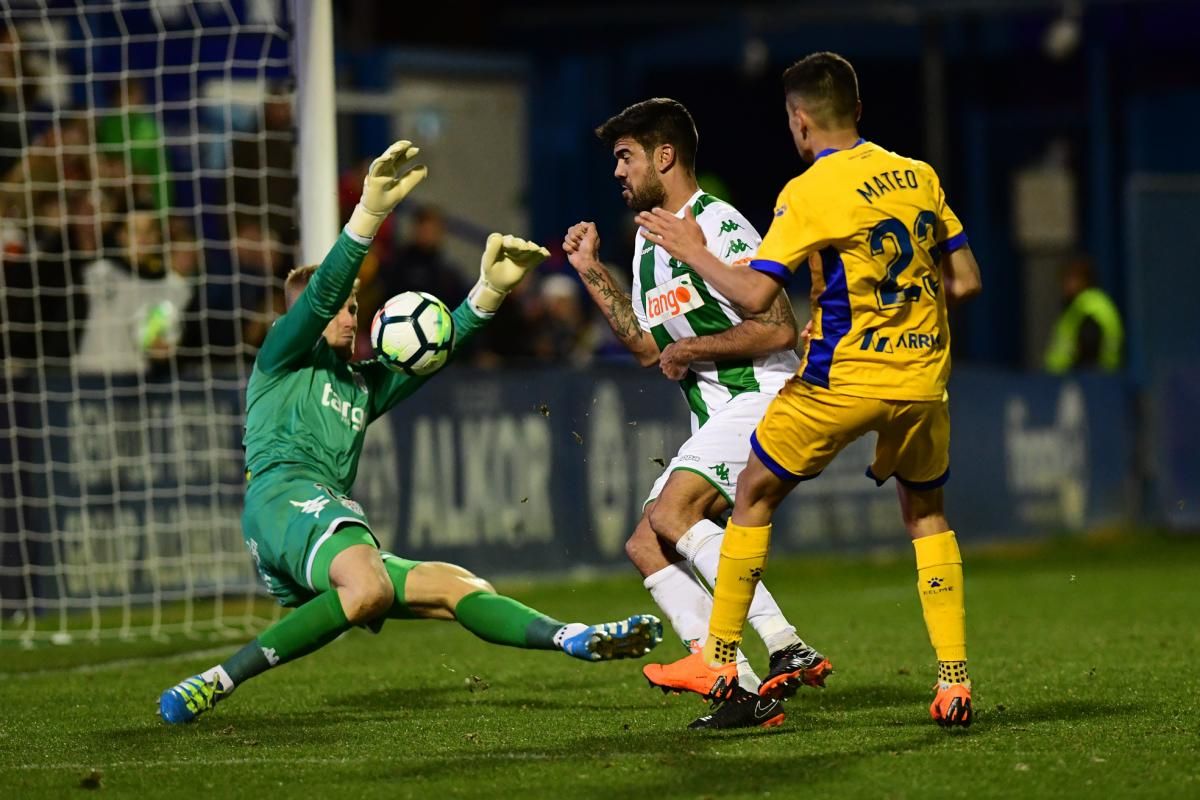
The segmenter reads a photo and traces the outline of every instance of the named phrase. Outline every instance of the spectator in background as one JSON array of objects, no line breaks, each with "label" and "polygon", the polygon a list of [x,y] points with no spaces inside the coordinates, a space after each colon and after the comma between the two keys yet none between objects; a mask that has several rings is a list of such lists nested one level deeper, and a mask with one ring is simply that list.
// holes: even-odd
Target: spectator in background
[{"label": "spectator in background", "polygon": [[291,99],[280,87],[276,87],[265,97],[261,111],[261,123],[255,131],[246,133],[236,131],[231,135],[232,181],[230,202],[236,204],[245,216],[253,216],[263,233],[289,249],[297,242],[297,230],[294,212],[297,183],[293,154],[294,142]]},{"label": "spectator in background", "polygon": [[84,268],[83,279],[89,303],[89,313],[78,354],[77,365],[79,372],[111,374],[143,374],[154,364],[163,364],[172,357],[180,335],[180,318],[193,293],[192,281],[165,266],[161,220],[156,209],[139,208],[128,213],[124,224],[117,227],[111,247],[121,255],[99,259]]},{"label": "spectator in background", "polygon": [[155,115],[145,109],[150,108],[146,86],[140,78],[129,77],[119,83],[118,93],[119,106],[96,121],[96,141],[100,155],[117,156],[123,160],[132,179],[129,185],[133,196],[134,204],[164,210],[172,204],[172,188],[169,180],[162,130]]},{"label": "spectator in background", "polygon": [[405,241],[398,247],[390,265],[384,265],[379,274],[382,301],[404,291],[415,290],[432,294],[451,307],[465,296],[468,289],[462,268],[448,259],[443,250],[446,234],[446,222],[443,212],[435,206],[422,206],[412,214],[408,224],[409,232]]},{"label": "spectator in background", "polygon": [[205,250],[206,297],[205,302],[207,343],[215,357],[253,356],[275,317],[283,312],[282,286],[284,277],[294,264],[289,254],[272,230],[263,226],[261,214],[236,217],[232,239],[225,246],[211,246]]},{"label": "spectator in background", "polygon": [[1064,309],[1054,327],[1044,358],[1045,369],[1052,374],[1063,374],[1072,370],[1097,370],[1112,372],[1121,368],[1124,332],[1120,314],[1114,302],[1104,291],[1095,286],[1091,261],[1085,257],[1077,257],[1065,263],[1061,278],[1061,290]]},{"label": "spectator in background", "polygon": [[36,87],[33,82],[21,79],[26,75],[21,59],[20,44],[16,30],[0,19],[0,175],[8,172],[21,158],[25,135],[20,114],[33,103]]},{"label": "spectator in background", "polygon": [[578,280],[563,274],[549,274],[541,280],[539,291],[541,303],[540,316],[535,325],[532,350],[535,358],[540,362],[554,364],[583,365],[589,361],[596,345],[593,327],[588,322],[580,296],[580,286]]}]

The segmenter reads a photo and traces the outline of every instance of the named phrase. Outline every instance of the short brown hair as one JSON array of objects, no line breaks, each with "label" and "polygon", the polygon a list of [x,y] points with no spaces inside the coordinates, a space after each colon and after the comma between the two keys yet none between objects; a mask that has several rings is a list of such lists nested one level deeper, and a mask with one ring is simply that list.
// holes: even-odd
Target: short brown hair
[{"label": "short brown hair", "polygon": [[818,52],[805,57],[794,64],[782,73],[785,95],[790,103],[794,98],[803,99],[816,124],[823,128],[830,129],[852,127],[856,124],[859,105],[859,94],[857,76],[849,61],[834,52]]},{"label": "short brown hair", "polygon": [[[286,307],[290,308],[306,287],[319,266],[318,264],[309,264],[292,269],[286,277],[284,286]],[[360,287],[360,281],[356,277],[350,296],[356,295]]]},{"label": "short brown hair", "polygon": [[669,98],[651,98],[630,106],[595,129],[595,135],[611,148],[619,139],[627,137],[634,139],[650,156],[656,147],[662,144],[669,144],[674,147],[684,168],[694,175],[696,154],[698,145],[698,133],[693,119],[685,107],[677,101]]}]

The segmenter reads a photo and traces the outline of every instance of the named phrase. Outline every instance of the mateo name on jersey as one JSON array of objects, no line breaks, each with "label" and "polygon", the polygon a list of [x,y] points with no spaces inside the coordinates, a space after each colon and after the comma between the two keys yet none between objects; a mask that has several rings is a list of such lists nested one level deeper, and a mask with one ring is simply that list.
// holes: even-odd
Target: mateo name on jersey
[{"label": "mateo name on jersey", "polygon": [[646,292],[645,305],[648,324],[653,328],[679,316],[704,305],[704,300],[693,284],[691,276],[685,274],[676,277],[669,281]]},{"label": "mateo name on jersey", "polygon": [[325,382],[322,398],[322,406],[331,408],[335,413],[339,414],[344,422],[350,425],[351,429],[357,432],[362,430],[365,419],[365,409],[355,407],[348,401],[341,399],[333,389],[330,383]]}]

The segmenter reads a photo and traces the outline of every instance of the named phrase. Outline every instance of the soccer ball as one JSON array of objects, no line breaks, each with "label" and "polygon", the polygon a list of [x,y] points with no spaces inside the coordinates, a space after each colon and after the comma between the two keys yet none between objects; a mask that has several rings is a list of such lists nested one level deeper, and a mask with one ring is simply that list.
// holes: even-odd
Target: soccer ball
[{"label": "soccer ball", "polygon": [[409,291],[393,296],[376,313],[371,326],[371,342],[378,359],[393,370],[411,375],[426,375],[436,371],[445,364],[452,350],[455,334],[451,314],[439,299],[425,292]]}]

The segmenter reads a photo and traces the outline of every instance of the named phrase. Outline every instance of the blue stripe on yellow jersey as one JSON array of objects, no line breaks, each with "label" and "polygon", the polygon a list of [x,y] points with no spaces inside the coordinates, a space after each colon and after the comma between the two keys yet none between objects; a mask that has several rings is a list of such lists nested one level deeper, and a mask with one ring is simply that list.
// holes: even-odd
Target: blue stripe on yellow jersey
[{"label": "blue stripe on yellow jersey", "polygon": [[779,195],[773,222],[750,267],[785,281],[804,263],[812,274],[813,337],[799,374],[806,382],[848,395],[901,400],[937,400],[943,397],[950,370],[949,333],[944,295],[941,289],[940,256],[966,245],[964,228],[946,202],[938,176],[929,164],[906,158],[860,139],[851,149],[821,151],[807,171],[790,181]]}]

